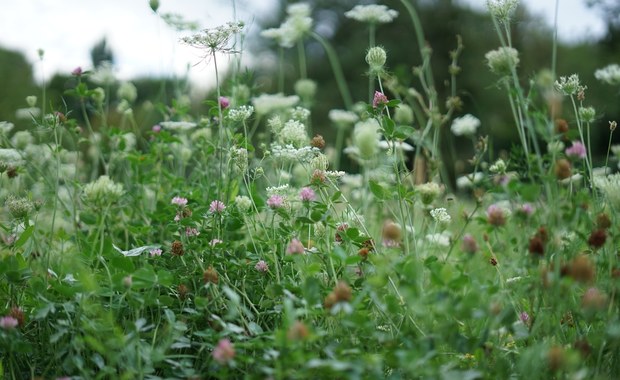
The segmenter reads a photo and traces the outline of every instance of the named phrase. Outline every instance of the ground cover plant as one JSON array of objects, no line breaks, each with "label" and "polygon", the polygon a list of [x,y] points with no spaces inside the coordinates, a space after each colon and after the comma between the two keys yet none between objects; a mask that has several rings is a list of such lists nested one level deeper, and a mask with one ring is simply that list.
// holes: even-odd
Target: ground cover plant
[{"label": "ground cover plant", "polygon": [[[80,114],[46,109],[45,96],[27,98],[31,128],[17,131],[9,121],[0,123],[1,220],[0,275],[0,377],[11,379],[40,378],[202,379],[211,378],[431,378],[454,379],[501,378],[614,378],[620,371],[620,325],[617,294],[620,279],[618,222],[620,175],[614,173],[620,150],[611,144],[616,122],[610,120],[608,149],[595,153],[590,140],[592,122],[599,116],[587,100],[588,87],[576,74],[556,75],[552,67],[535,78],[523,78],[519,72],[519,52],[512,47],[510,27],[517,0],[489,0],[489,20],[496,28],[499,48],[482,57],[497,76],[497,93],[508,98],[519,140],[503,157],[492,151],[492,138],[480,135],[477,116],[462,113],[457,90],[462,43],[456,38],[450,68],[435,68],[414,6],[403,0],[405,15],[382,5],[356,6],[345,15],[368,26],[368,93],[351,95],[330,42],[313,32],[307,4],[291,4],[284,24],[262,33],[283,49],[297,49],[299,74],[294,94],[264,94],[236,64],[225,79],[218,76],[216,92],[205,115],[192,115],[182,100],[160,106],[161,122],[153,127],[139,125],[132,114],[137,91],[130,83],[116,83],[108,68],[74,71],[75,84],[64,96],[80,103]],[[314,39],[327,51],[345,109],[333,109],[329,115],[337,134],[333,143],[311,132],[316,85],[307,75],[304,40]],[[375,42],[375,30],[396,17],[411,19],[422,60],[411,64],[421,86],[407,88],[389,70],[389,54]],[[203,51],[206,64],[218,66],[219,53],[228,52],[235,63],[241,51],[245,25],[237,20],[181,40]],[[470,174],[452,180],[447,172],[442,149],[471,141]],[[451,70],[451,97],[439,100],[432,74],[436,69]],[[607,85],[620,85],[620,70],[613,64],[595,73]],[[558,118],[559,104],[571,111]],[[342,171],[346,160],[356,170]]]}]

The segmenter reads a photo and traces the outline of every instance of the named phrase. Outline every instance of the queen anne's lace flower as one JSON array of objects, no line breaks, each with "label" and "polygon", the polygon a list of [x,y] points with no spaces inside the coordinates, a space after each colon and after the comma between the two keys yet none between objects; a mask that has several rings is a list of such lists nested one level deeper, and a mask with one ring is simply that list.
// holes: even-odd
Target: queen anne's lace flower
[{"label": "queen anne's lace flower", "polygon": [[614,85],[620,85],[620,65],[616,64],[611,64],[602,69],[595,70],[595,78],[607,84]]},{"label": "queen anne's lace flower", "polygon": [[352,9],[346,12],[345,11],[345,16],[360,22],[373,23],[375,24],[380,23],[390,23],[398,16],[398,12],[389,8],[384,5],[370,4],[372,5],[357,5]]},{"label": "queen anne's lace flower", "polygon": [[480,125],[480,120],[472,115],[468,114],[456,119],[452,122],[451,130],[455,136],[469,135],[475,134],[477,129]]},{"label": "queen anne's lace flower", "polygon": [[287,17],[280,27],[276,28],[267,29],[261,32],[261,36],[275,40],[281,47],[288,48],[292,47],[307,34],[309,33],[312,27],[313,21],[310,15],[311,11],[309,5],[305,3],[291,4],[287,9],[288,16]]},{"label": "queen anne's lace flower", "polygon": [[292,107],[296,105],[300,100],[299,96],[295,95],[289,96],[285,96],[281,94],[262,94],[252,100],[255,110],[258,115],[263,115],[268,114],[274,111]]},{"label": "queen anne's lace flower", "polygon": [[215,51],[224,52],[230,52],[234,50],[228,46],[231,38],[242,30],[244,25],[243,22],[228,22],[227,24],[219,26],[215,28],[205,29],[198,33],[191,36],[182,38],[181,41],[188,45],[198,48],[205,48],[213,52]]}]

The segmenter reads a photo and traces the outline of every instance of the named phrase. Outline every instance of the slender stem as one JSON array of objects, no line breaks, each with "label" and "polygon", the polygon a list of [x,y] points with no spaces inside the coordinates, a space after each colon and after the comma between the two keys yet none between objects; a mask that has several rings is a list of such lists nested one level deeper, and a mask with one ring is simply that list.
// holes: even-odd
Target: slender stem
[{"label": "slender stem", "polygon": [[352,99],[342,68],[338,59],[338,56],[335,51],[329,43],[322,37],[318,33],[312,32],[310,36],[320,43],[323,47],[326,53],[329,60],[343,101],[346,108],[349,110],[352,108],[353,103]]},{"label": "slender stem", "polygon": [[306,60],[305,49],[303,41],[300,39],[297,44],[298,55],[299,65],[300,74],[300,78],[303,79],[307,78],[307,69]]}]

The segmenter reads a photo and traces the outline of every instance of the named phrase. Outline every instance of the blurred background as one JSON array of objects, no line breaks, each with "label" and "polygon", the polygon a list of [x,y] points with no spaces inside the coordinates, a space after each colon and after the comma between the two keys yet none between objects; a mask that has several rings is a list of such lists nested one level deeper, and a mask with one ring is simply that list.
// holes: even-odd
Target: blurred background
[{"label": "blurred background", "polygon": [[[236,19],[246,23],[242,63],[248,70],[247,81],[254,94],[277,92],[278,46],[259,36],[260,30],[279,26],[286,15],[286,7],[293,1],[161,0],[154,7],[154,1],[92,0],[27,0],[16,2],[1,0],[4,6],[0,16],[0,119],[14,123],[18,129],[28,128],[32,123],[28,118],[20,119],[18,110],[28,107],[24,98],[30,95],[41,97],[45,87],[46,108],[77,114],[76,99],[64,94],[76,84],[73,69],[94,70],[109,61],[117,80],[109,84],[112,95],[124,80],[135,84],[138,96],[133,111],[138,127],[145,132],[162,119],[162,107],[183,101],[192,115],[206,112],[205,98],[213,98],[215,78],[213,65],[204,60],[203,52],[180,43],[178,39],[200,29],[214,27]],[[455,48],[457,34],[462,37],[464,49],[459,60],[458,94],[465,104],[459,115],[470,113],[482,120],[481,133],[492,135],[498,149],[508,149],[511,143],[518,141],[505,93],[497,87],[497,78],[487,69],[483,54],[500,46],[483,0],[410,0],[420,13],[427,41],[433,51],[432,62],[435,79],[441,100],[449,94],[449,52]],[[594,77],[595,70],[620,61],[620,2],[616,0],[559,0],[557,74],[564,76],[577,72],[588,87],[585,104],[596,107],[598,121],[593,128],[593,144],[606,152],[609,135],[608,120],[620,120],[619,88],[599,83]],[[355,101],[366,101],[368,88],[364,58],[367,47],[367,26],[344,17],[344,12],[369,1],[331,0],[309,0],[313,13],[313,30],[331,42],[338,54]],[[550,68],[556,0],[522,0],[513,26],[513,44],[520,54],[519,72],[524,84],[537,79],[541,70]],[[401,14],[393,23],[378,26],[376,42],[388,51],[387,67],[403,84],[416,88],[412,67],[421,63],[412,25],[399,1],[382,2]],[[313,40],[307,40],[308,77],[318,82],[318,91],[312,107],[314,131],[323,134],[329,143],[336,133],[327,118],[329,109],[345,108],[323,48]],[[296,48],[285,50],[285,92],[291,95],[299,74]],[[232,60],[231,55],[222,55],[219,60],[224,71]],[[559,114],[570,120],[572,115],[567,108]]]}]

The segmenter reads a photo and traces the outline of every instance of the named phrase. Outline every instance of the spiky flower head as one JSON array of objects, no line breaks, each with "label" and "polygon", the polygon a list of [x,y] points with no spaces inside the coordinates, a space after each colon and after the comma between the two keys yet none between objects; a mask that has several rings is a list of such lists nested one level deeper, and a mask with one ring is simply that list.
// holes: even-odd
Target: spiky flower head
[{"label": "spiky flower head", "polygon": [[519,4],[519,0],[487,0],[487,7],[492,16],[500,22],[504,23],[508,23],[512,17],[515,11]]},{"label": "spiky flower head", "polygon": [[375,46],[368,49],[365,59],[368,64],[370,68],[370,72],[374,74],[381,73],[386,62],[387,56],[386,52],[383,48],[379,46]]},{"label": "spiky flower head", "polygon": [[513,69],[517,67],[520,61],[518,55],[519,54],[517,50],[511,47],[499,47],[501,48],[487,52],[485,56],[488,66],[493,73],[502,76],[507,76],[511,75]]},{"label": "spiky flower head", "polygon": [[560,92],[565,95],[574,95],[580,92],[585,90],[585,87],[580,84],[579,76],[577,74],[573,74],[568,77],[561,76],[559,80],[555,82],[555,88]]}]

